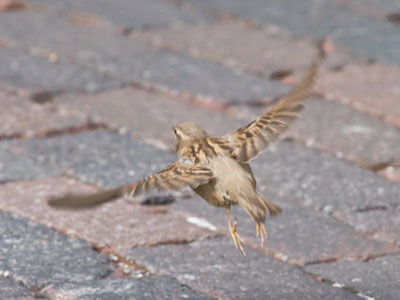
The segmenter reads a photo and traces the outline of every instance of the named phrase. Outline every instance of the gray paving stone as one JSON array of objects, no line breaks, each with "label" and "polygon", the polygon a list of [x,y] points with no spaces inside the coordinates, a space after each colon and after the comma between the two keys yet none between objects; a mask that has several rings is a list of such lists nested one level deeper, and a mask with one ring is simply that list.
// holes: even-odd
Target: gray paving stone
[{"label": "gray paving stone", "polygon": [[379,206],[390,208],[396,207],[399,203],[400,185],[389,182],[382,177],[372,172],[360,168],[327,154],[287,141],[282,141],[257,159],[252,165],[260,186],[264,185],[277,193],[297,198],[303,205],[310,206],[328,213],[334,211],[348,211]]},{"label": "gray paving stone", "polygon": [[68,172],[82,180],[92,182],[106,186],[113,186],[130,182],[148,175],[150,173],[162,169],[168,164],[176,160],[176,155],[172,155],[146,144],[133,140],[127,135],[124,136],[116,133],[99,130],[72,135],[65,135],[57,137],[45,139],[35,139],[23,141],[16,141],[10,142],[9,147],[19,148],[22,155],[31,159],[34,163],[47,169],[54,173]]},{"label": "gray paving stone", "polygon": [[347,105],[332,101],[317,99],[313,99],[306,102],[306,107],[300,119],[292,128],[289,135],[313,147],[319,148],[323,151],[341,155],[365,167],[372,167],[379,164],[391,162],[394,163],[400,162],[400,131],[396,128],[379,119],[373,117],[367,114],[351,108]]},{"label": "gray paving stone", "polygon": [[18,284],[14,281],[6,278],[0,278],[0,298],[2,299],[13,300],[30,300],[35,298],[33,292],[27,288],[20,284]]},{"label": "gray paving stone", "polygon": [[349,8],[354,10],[356,12],[363,12],[366,10],[371,13],[378,14],[379,17],[385,14],[395,13],[400,11],[400,2],[396,0],[386,0],[379,3],[374,0],[351,0],[347,1],[339,0],[332,0],[340,4],[345,5]]},{"label": "gray paving stone", "polygon": [[83,66],[90,57],[101,57],[105,55],[112,56],[121,56],[131,59],[131,57],[139,53],[144,53],[152,47],[144,42],[131,39],[125,37],[113,26],[109,24],[83,24],[73,18],[63,18],[57,13],[39,10],[24,10],[10,14],[4,14],[0,20],[0,36],[8,44],[30,49],[44,56],[52,57],[52,59],[71,62],[78,62]]},{"label": "gray paving stone", "polygon": [[286,29],[294,33],[304,35],[310,35],[320,38],[326,36],[332,37],[340,44],[373,59],[383,60],[400,65],[400,54],[396,50],[399,46],[400,40],[398,37],[398,31],[395,25],[370,17],[357,14],[339,3],[332,1],[306,0],[296,1],[287,0],[281,1],[271,1],[258,0],[242,1],[238,0],[234,1],[224,0],[213,1],[213,0],[200,1],[188,0],[180,0],[180,2],[190,2],[207,9],[213,9],[220,12],[228,12],[241,18],[249,19],[258,24],[273,24]]},{"label": "gray paving stone", "polygon": [[400,246],[400,205],[394,208],[388,208],[381,206],[371,207],[365,210],[351,211],[338,211],[334,214],[336,218],[351,225],[359,231],[367,233],[377,239],[391,242]]},{"label": "gray paving stone", "polygon": [[[301,116],[287,132],[285,136],[293,139],[312,148],[316,148],[323,152],[328,152],[367,168],[373,168],[378,165],[387,163],[391,164],[395,164],[400,161],[400,150],[398,146],[400,143],[400,131],[395,127],[371,115],[352,108],[348,105],[333,101],[316,98],[305,100],[305,109],[302,111]],[[240,107],[230,109],[231,114],[247,121],[249,121],[257,117],[265,108]]]},{"label": "gray paving stone", "polygon": [[318,282],[297,268],[275,260],[270,257],[261,255],[254,251],[247,251],[247,256],[243,256],[233,245],[230,240],[222,239],[212,239],[185,245],[159,246],[148,248],[135,248],[128,254],[136,261],[144,265],[154,272],[161,274],[169,274],[176,277],[180,281],[195,289],[222,299],[319,299],[323,298],[330,299],[358,299],[355,295],[342,290],[333,288],[327,285]]},{"label": "gray paving stone", "polygon": [[5,182],[20,179],[30,179],[35,178],[42,177],[49,173],[47,169],[40,166],[29,159],[11,151],[8,147],[8,142],[0,142],[0,182]]},{"label": "gray paving stone", "polygon": [[35,0],[35,2],[55,7],[59,9],[95,15],[107,20],[121,27],[138,29],[159,26],[168,26],[175,23],[180,22],[190,23],[202,21],[210,21],[211,17],[202,15],[192,11],[186,10],[182,10],[176,7],[160,1],[151,1],[132,0],[128,1],[122,0],[116,0],[111,3],[106,0],[90,0],[86,1],[62,0]]},{"label": "gray paving stone", "polygon": [[[361,259],[400,251],[400,249],[390,244],[375,240],[365,234],[357,232],[351,227],[321,213],[308,210],[293,204],[294,199],[274,195],[267,191],[262,191],[264,195],[283,208],[283,213],[277,217],[267,219],[266,225],[268,236],[263,249],[283,260],[292,263],[303,265],[320,261],[328,261],[334,259],[348,258]],[[197,217],[208,222],[218,228],[218,230],[225,233],[229,237],[226,213],[224,209],[219,209],[208,204],[202,199],[197,197],[193,199],[180,199],[171,205],[177,211],[181,211],[191,217]],[[256,237],[255,221],[240,207],[232,207],[232,215],[238,222],[238,232],[247,242],[251,242],[253,247],[259,247],[259,242]],[[249,247],[245,247],[246,252]]]},{"label": "gray paving stone", "polygon": [[119,76],[128,81],[133,81],[147,83],[176,92],[184,93],[188,93],[198,97],[202,96],[211,97],[215,100],[226,101],[230,103],[248,102],[276,96],[285,92],[289,89],[282,84],[275,81],[271,81],[230,68],[212,63],[183,54],[176,53],[165,50],[160,50],[136,56],[134,60],[124,57],[103,57],[99,59],[92,59],[88,60],[100,71]]},{"label": "gray paving stone", "polygon": [[36,91],[79,91],[94,92],[102,89],[113,88],[121,86],[122,82],[113,79],[105,75],[102,75],[72,64],[57,63],[53,63],[41,57],[30,55],[18,49],[12,49],[5,47],[0,47],[0,81],[1,81],[15,88],[21,88]]},{"label": "gray paving stone", "polygon": [[137,279],[130,278],[118,279],[110,279],[93,281],[75,284],[60,284],[52,288],[52,293],[48,292],[49,295],[53,294],[57,298],[72,297],[77,300],[103,300],[131,299],[144,300],[161,300],[168,299],[173,300],[182,299],[205,300],[210,300],[214,298],[193,290],[179,282],[174,278],[170,276],[161,276],[153,275]]},{"label": "gray paving stone", "polygon": [[211,8],[221,12],[228,12],[242,18],[248,19],[258,24],[274,24],[298,34],[310,34],[314,36],[321,37],[342,31],[344,29],[358,25],[361,18],[354,14],[330,1],[306,0],[295,1],[285,0],[277,2],[272,0],[251,0],[246,2],[238,0],[231,1],[227,0],[208,0],[199,2],[191,0],[181,0],[181,2],[191,2],[196,4],[205,8]]},{"label": "gray paving stone", "polygon": [[311,273],[316,274],[324,278],[346,286],[356,290],[367,296],[371,297],[371,299],[377,299],[394,300],[400,298],[400,255],[396,255],[392,256],[381,257],[367,262],[345,261],[341,261],[328,264],[320,264],[308,266],[306,270]]},{"label": "gray paving stone", "polygon": [[343,33],[335,36],[336,42],[346,48],[357,52],[371,59],[382,61],[400,66],[400,52],[395,50],[400,47],[400,39],[398,35],[398,27],[394,24],[384,22],[372,19],[362,21],[364,22],[357,27],[350,28]]},{"label": "gray paving stone", "polygon": [[[112,30],[105,30],[99,26],[90,28],[78,25],[53,15],[47,15],[33,11],[19,12],[14,16],[6,15],[5,19],[0,20],[0,34],[20,46],[43,49],[46,54],[60,59],[60,63],[73,62],[83,66],[89,67],[121,79],[126,82],[134,81],[152,85],[161,86],[170,90],[183,93],[188,92],[195,95],[211,96],[215,98],[222,98],[235,102],[259,100],[265,97],[273,97],[284,92],[288,89],[277,82],[273,82],[226,67],[186,55],[163,50],[158,50],[145,41],[124,37]],[[74,75],[65,82],[55,82],[56,87],[51,89],[82,90],[103,88],[102,83],[97,86],[86,86],[83,79],[79,77],[85,75],[79,74],[78,78],[80,86],[76,87]],[[62,70],[81,68],[70,64],[67,69],[63,65]],[[20,25],[30,23],[32,30],[26,30],[26,26]],[[32,35],[32,31],[42,33],[38,36]],[[99,77],[106,77],[105,75],[95,74]],[[49,69],[46,74],[54,72]]]},{"label": "gray paving stone", "polygon": [[98,94],[64,94],[56,97],[55,101],[58,107],[66,108],[66,110],[70,110],[79,107],[80,111],[89,115],[91,120],[97,123],[107,124],[111,128],[117,128],[123,131],[131,132],[134,137],[159,146],[172,151],[175,150],[175,140],[171,127],[180,122],[188,121],[197,123],[208,132],[211,136],[220,136],[244,125],[246,123],[228,117],[224,114],[200,108],[180,100],[165,96],[158,93],[154,93],[132,88],[125,88],[105,92]]},{"label": "gray paving stone", "polygon": [[3,272],[8,271],[10,277],[21,282],[26,286],[40,288],[50,284],[64,282],[84,282],[96,279],[103,278],[111,273],[111,269],[107,266],[109,260],[95,252],[88,243],[82,240],[71,238],[61,234],[45,226],[32,223],[26,219],[12,216],[8,213],[0,212],[0,268]]},{"label": "gray paving stone", "polygon": [[17,95],[13,93],[7,93],[0,90],[0,106],[3,108],[0,112],[0,118],[2,121],[0,124],[0,138],[23,138],[40,137],[60,132],[88,127],[89,120],[86,114],[82,113],[78,108],[61,109],[54,104],[51,100],[45,103],[37,103],[25,95]]}]

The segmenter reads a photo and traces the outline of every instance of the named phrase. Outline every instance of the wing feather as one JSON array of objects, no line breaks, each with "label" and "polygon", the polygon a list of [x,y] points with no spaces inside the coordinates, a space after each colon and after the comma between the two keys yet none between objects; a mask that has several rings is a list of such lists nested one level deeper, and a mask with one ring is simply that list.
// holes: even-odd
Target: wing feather
[{"label": "wing feather", "polygon": [[200,165],[194,165],[189,162],[182,160],[180,160],[170,165],[163,170],[155,174],[133,183],[125,187],[125,190],[135,196],[152,190],[163,191],[167,190],[180,189],[186,186],[189,186],[195,188],[200,185],[208,183],[214,176],[212,170]]},{"label": "wing feather", "polygon": [[290,126],[293,121],[299,117],[299,113],[303,108],[302,101],[308,97],[310,93],[317,75],[319,65],[324,56],[324,52],[321,46],[318,53],[305,77],[285,95],[267,110],[265,114],[243,127],[236,130],[220,138],[212,138],[212,142],[231,153],[231,156],[240,162],[245,163],[253,159],[262,152],[272,143]]}]

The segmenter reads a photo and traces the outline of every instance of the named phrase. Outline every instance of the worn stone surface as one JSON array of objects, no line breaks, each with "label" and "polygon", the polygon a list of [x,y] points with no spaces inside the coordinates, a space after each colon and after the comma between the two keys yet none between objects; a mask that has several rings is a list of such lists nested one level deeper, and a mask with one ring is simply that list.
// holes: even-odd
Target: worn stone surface
[{"label": "worn stone surface", "polygon": [[211,136],[220,136],[244,125],[245,123],[226,116],[220,113],[210,111],[194,106],[190,104],[173,98],[169,98],[157,93],[148,92],[133,88],[127,88],[102,93],[97,95],[69,94],[61,95],[55,99],[58,105],[69,110],[79,106],[81,112],[85,113],[96,123],[106,124],[110,127],[117,128],[122,132],[126,131],[130,133],[135,137],[169,150],[175,150],[175,140],[171,127],[180,122],[188,121],[197,123],[208,132]]},{"label": "worn stone surface", "polygon": [[0,244],[0,270],[9,272],[9,277],[13,279],[21,282],[26,286],[40,288],[50,284],[65,282],[77,282],[88,281],[105,277],[112,271],[107,265],[109,260],[94,251],[89,243],[85,241],[65,236],[47,227],[33,223],[24,218],[15,217],[8,213],[0,212],[0,231],[1,235]]},{"label": "worn stone surface", "polygon": [[28,300],[35,299],[34,294],[32,291],[22,285],[19,284],[12,280],[5,278],[1,278],[0,281],[0,295],[1,299],[14,300]]},{"label": "worn stone surface", "polygon": [[89,121],[86,115],[75,108],[61,109],[52,103],[45,103],[39,104],[34,102],[26,97],[4,92],[0,92],[0,104],[3,108],[0,112],[0,119],[3,121],[0,125],[0,137],[6,138],[21,137],[45,136],[47,134],[51,134],[64,131],[87,127]]},{"label": "worn stone surface", "polygon": [[395,123],[395,124],[400,125],[400,92],[398,88],[398,83],[400,79],[400,69],[391,66],[380,64],[356,64],[345,66],[340,72],[324,73],[317,83],[317,89],[324,94],[338,99],[359,109],[384,118]]},{"label": "worn stone surface", "polygon": [[398,255],[379,258],[366,262],[346,261],[342,261],[329,264],[321,264],[308,266],[306,270],[321,277],[338,283],[356,290],[367,296],[377,299],[398,299],[400,296],[400,256]]},{"label": "worn stone surface", "polygon": [[346,212],[339,211],[335,213],[335,217],[349,224],[358,230],[358,231],[365,232],[377,239],[391,242],[400,245],[400,206],[393,208],[389,208],[382,206],[375,206],[362,210]]},{"label": "worn stone surface", "polygon": [[[351,227],[322,214],[311,211],[292,204],[293,200],[271,194],[267,190],[262,193],[283,208],[283,213],[277,217],[268,219],[266,225],[268,233],[268,237],[265,243],[264,250],[279,259],[301,265],[321,261],[327,261],[347,257],[361,259],[400,251],[400,248],[394,247],[388,243],[381,243],[364,234],[357,232]],[[214,207],[208,204],[202,199],[197,197],[193,199],[188,199],[177,201],[172,205],[178,210],[187,213],[191,216],[198,216],[200,220],[204,220],[217,227],[219,231],[225,232],[229,239],[228,224],[225,210]],[[238,220],[238,231],[245,240],[251,243],[252,247],[259,247],[259,242],[256,238],[256,228],[254,220],[240,207],[232,207],[232,215]]]},{"label": "worn stone surface", "polygon": [[35,92],[44,90],[49,91],[80,91],[93,92],[103,89],[119,87],[123,83],[105,75],[99,74],[75,65],[60,63],[53,63],[44,58],[30,55],[22,50],[0,47],[0,81],[9,85],[15,88],[21,88],[31,90]]},{"label": "worn stone surface", "polygon": [[400,185],[389,182],[379,175],[349,164],[342,160],[318,151],[286,141],[282,141],[257,159],[252,165],[256,176],[260,185],[275,190],[277,194],[287,195],[291,198],[296,198],[304,205],[327,212],[338,211],[349,211],[378,206],[383,206],[389,209],[399,204]]},{"label": "worn stone surface", "polygon": [[147,144],[133,140],[127,135],[121,135],[117,133],[101,130],[97,130],[73,135],[65,135],[44,139],[35,139],[23,141],[12,141],[8,143],[8,148],[13,150],[23,156],[28,158],[35,164],[47,169],[53,174],[67,173],[77,177],[84,181],[96,183],[105,187],[121,185],[144,177],[150,173],[160,170],[170,163],[176,160],[176,156],[157,149]]},{"label": "worn stone surface", "polygon": [[217,101],[223,103],[227,102],[231,103],[259,101],[264,98],[272,98],[287,91],[287,87],[277,82],[272,81],[253,75],[204,60],[198,59],[191,56],[162,49],[163,50],[154,51],[141,55],[137,55],[134,60],[124,57],[112,57],[90,58],[89,63],[95,65],[98,70],[122,78],[127,81],[133,81],[137,83],[174,94],[188,94],[190,98],[201,100],[207,102]]},{"label": "worn stone surface", "polygon": [[[289,33],[272,26],[261,28],[255,28],[241,23],[225,22],[216,24],[201,24],[196,26],[184,24],[170,28],[162,28],[150,31],[145,31],[134,35],[135,39],[150,40],[155,44],[190,53],[197,57],[202,57],[231,66],[236,66],[252,72],[274,77],[285,72],[289,74],[300,71],[309,67],[311,59],[316,52],[316,47],[310,39],[293,38]],[[323,67],[334,68],[347,63],[356,61],[360,59],[336,47],[329,54]]]},{"label": "worn stone surface", "polygon": [[289,131],[288,136],[292,137],[303,142],[310,146],[318,148],[325,152],[330,152],[355,162],[363,166],[372,168],[377,165],[382,163],[395,164],[400,161],[400,149],[396,146],[400,144],[400,130],[380,120],[369,115],[350,108],[346,105],[327,100],[313,99],[305,103],[306,107],[300,119]]},{"label": "worn stone surface", "polygon": [[188,222],[186,217],[166,206],[143,206],[126,199],[122,199],[90,210],[72,211],[54,210],[46,204],[50,196],[61,195],[68,192],[73,193],[83,193],[93,192],[94,188],[72,179],[62,178],[52,178],[35,181],[24,181],[6,184],[1,187],[0,192],[1,203],[0,209],[24,216],[68,234],[85,239],[95,244],[100,248],[108,246],[115,250],[120,251],[139,246],[146,246],[158,244],[181,243],[189,242],[193,240],[215,236],[216,232],[204,229]]},{"label": "worn stone surface", "polygon": [[[349,160],[363,167],[373,169],[379,169],[379,165],[396,165],[400,158],[400,151],[397,146],[400,142],[400,132],[396,127],[357,109],[353,109],[344,104],[319,98],[313,98],[304,102],[305,108],[301,113],[301,117],[293,123],[284,136],[293,139],[312,148],[316,148],[323,152],[329,152],[341,158]],[[237,118],[247,121],[254,119],[268,108],[231,108],[230,113]]]},{"label": "worn stone surface", "polygon": [[45,292],[54,299],[72,299],[87,300],[94,299],[98,300],[102,299],[107,300],[127,299],[148,300],[160,300],[169,299],[173,300],[182,299],[205,300],[211,300],[212,298],[199,292],[195,291],[184,285],[171,276],[148,276],[137,279],[130,278],[100,280],[73,284],[59,284]]},{"label": "worn stone surface", "polygon": [[379,3],[373,0],[353,0],[349,1],[341,0],[333,0],[340,5],[343,5],[357,13],[362,14],[366,14],[375,16],[379,18],[384,18],[388,14],[395,13],[400,11],[400,3],[396,0],[387,0],[383,2]]},{"label": "worn stone surface", "polygon": [[151,247],[147,249],[143,248],[132,249],[129,256],[147,267],[152,271],[162,274],[170,274],[178,278],[182,282],[193,288],[216,297],[226,299],[289,299],[293,298],[310,299],[325,297],[331,299],[357,299],[355,295],[317,282],[297,268],[275,260],[267,256],[263,256],[252,250],[247,251],[247,256],[243,256],[232,244],[228,239],[213,239],[184,245]]},{"label": "worn stone surface", "polygon": [[[123,36],[118,29],[110,24],[99,22],[93,23],[85,23],[80,19],[72,17],[60,17],[59,13],[37,10],[26,10],[2,16],[0,23],[0,35],[8,44],[29,49],[37,55],[44,57],[53,61],[65,61],[87,65],[89,58],[95,58],[99,59],[106,56],[112,56],[123,57],[131,59],[135,55],[149,51],[153,47],[148,43],[130,39]],[[41,33],[32,35],[32,31]],[[31,30],[26,30],[28,25]]]},{"label": "worn stone surface", "polygon": [[8,143],[0,142],[0,182],[5,182],[20,179],[28,179],[46,176],[52,174],[45,168],[35,163],[29,159],[11,151],[7,148]]},{"label": "worn stone surface", "polygon": [[340,44],[346,47],[362,54],[372,59],[378,59],[388,61],[396,64],[400,63],[400,56],[395,49],[398,47],[398,39],[397,29],[395,25],[374,18],[367,15],[357,14],[339,3],[332,1],[302,0],[294,2],[289,0],[279,1],[272,1],[255,0],[243,2],[239,0],[231,1],[226,0],[208,1],[181,0],[177,2],[184,3],[188,2],[207,10],[213,10],[220,13],[229,13],[240,18],[246,19],[256,24],[262,25],[267,24],[272,24],[286,29],[294,33],[302,35],[311,35],[317,38],[328,36],[332,37]]},{"label": "worn stone surface", "polygon": [[209,21],[213,19],[209,16],[205,16],[190,10],[182,10],[161,1],[148,1],[132,0],[134,1],[116,0],[112,4],[106,0],[91,0],[83,2],[79,2],[71,0],[64,1],[42,0],[33,0],[37,3],[45,4],[60,9],[73,12],[78,12],[82,14],[97,16],[123,28],[144,29],[161,26],[169,26],[175,23],[183,22],[194,23],[192,22]]}]

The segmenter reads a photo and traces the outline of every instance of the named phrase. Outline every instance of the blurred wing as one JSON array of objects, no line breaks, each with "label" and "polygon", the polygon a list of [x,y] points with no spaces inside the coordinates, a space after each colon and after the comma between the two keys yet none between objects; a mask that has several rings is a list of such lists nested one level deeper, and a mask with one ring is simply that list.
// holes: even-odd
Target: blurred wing
[{"label": "blurred wing", "polygon": [[211,170],[202,166],[194,165],[189,161],[181,159],[163,170],[142,180],[111,189],[98,191],[90,194],[67,194],[50,198],[48,201],[49,206],[59,209],[70,210],[76,210],[92,208],[100,205],[109,202],[119,199],[126,193],[130,193],[135,196],[153,189],[160,191],[174,189],[179,189],[188,186],[195,188],[200,185],[208,182],[213,178],[213,174]]},{"label": "blurred wing", "polygon": [[322,47],[314,60],[309,70],[303,80],[284,96],[278,100],[278,102],[269,108],[266,113],[250,123],[246,126],[238,129],[220,138],[213,138],[213,142],[229,152],[238,161],[244,163],[253,159],[260,153],[264,151],[273,142],[290,126],[293,121],[299,117],[299,113],[303,107],[302,100],[308,97],[314,82],[317,75],[318,67],[324,55]]},{"label": "blurred wing", "polygon": [[163,170],[142,180],[126,186],[126,192],[130,192],[134,196],[144,193],[153,189],[160,191],[169,190],[180,189],[186,186],[189,186],[194,189],[200,185],[208,183],[214,176],[212,171],[204,166],[194,165],[189,161],[182,159],[170,165]]}]

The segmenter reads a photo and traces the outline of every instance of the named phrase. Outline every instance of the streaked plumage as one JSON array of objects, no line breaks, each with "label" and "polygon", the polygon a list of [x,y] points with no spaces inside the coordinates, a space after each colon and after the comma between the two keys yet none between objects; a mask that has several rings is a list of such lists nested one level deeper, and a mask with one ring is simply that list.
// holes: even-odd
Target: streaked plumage
[{"label": "streaked plumage", "polygon": [[256,191],[256,182],[248,162],[266,149],[298,116],[303,107],[302,102],[309,94],[317,74],[318,66],[323,56],[323,52],[321,49],[305,78],[288,93],[268,109],[265,114],[250,123],[246,126],[238,129],[222,137],[216,138],[211,137],[201,128],[195,124],[186,122],[178,124],[173,127],[176,140],[176,150],[180,159],[163,170],[144,179],[123,186],[89,195],[66,195],[48,200],[50,205],[57,208],[72,209],[78,209],[92,207],[119,197],[128,193],[135,196],[153,189],[161,191],[173,189],[178,189],[188,186],[212,205],[226,208],[228,216],[228,223],[230,231],[236,246],[244,253],[242,246],[243,242],[236,231],[236,222],[232,224],[230,216],[230,206],[240,204],[256,222],[257,236],[260,236],[262,244],[266,233],[264,223],[267,216],[273,216],[280,213],[281,209]]}]

